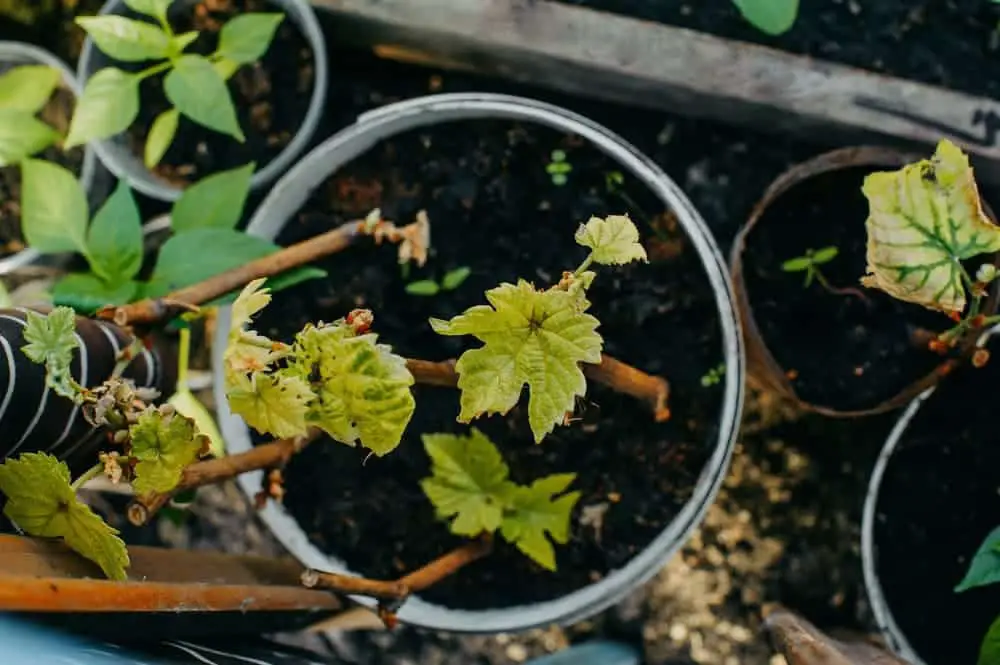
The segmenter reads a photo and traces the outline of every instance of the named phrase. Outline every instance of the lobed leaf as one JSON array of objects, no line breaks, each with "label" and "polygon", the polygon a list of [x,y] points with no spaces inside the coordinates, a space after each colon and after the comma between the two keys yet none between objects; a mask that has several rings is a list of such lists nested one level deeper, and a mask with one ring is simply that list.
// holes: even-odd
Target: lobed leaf
[{"label": "lobed leaf", "polygon": [[225,444],[214,417],[200,400],[188,389],[180,389],[169,398],[168,403],[181,415],[193,420],[198,432],[209,440],[209,453],[215,457],[221,457],[225,455]]},{"label": "lobed leaf", "polygon": [[86,252],[86,236],[89,213],[86,195],[81,185],[71,172],[56,164],[41,160],[29,159],[22,164],[22,229],[24,237],[28,244],[41,253]]},{"label": "lobed leaf", "polygon": [[780,35],[791,29],[797,17],[799,4],[799,0],[732,0],[746,20],[764,33],[774,36]]},{"label": "lobed leaf", "polygon": [[215,131],[232,136],[241,142],[245,141],[244,134],[239,126],[235,108],[224,79],[206,57],[188,54],[177,59],[172,70],[164,79],[164,90],[169,101],[183,114],[195,122]]},{"label": "lobed leaf", "polygon": [[31,156],[54,144],[60,137],[59,133],[50,126],[34,117],[31,112],[9,108],[0,108],[0,167],[19,163]]},{"label": "lobed leaf", "polygon": [[461,394],[461,411],[458,422],[468,422],[482,414],[505,413],[516,404],[525,385],[529,388],[529,423],[538,443],[573,409],[575,399],[586,392],[586,381],[579,363],[600,363],[602,340],[597,332],[598,320],[584,311],[590,306],[581,289],[568,291],[557,289],[539,291],[522,279],[517,285],[503,284],[485,293],[490,305],[476,306],[449,321],[431,319],[430,323],[435,332],[444,335],[473,335],[484,343],[484,347],[464,352],[456,364]]},{"label": "lobed leaf", "polygon": [[170,37],[162,28],[146,22],[115,15],[103,15],[101,16],[78,17],[75,22],[82,27],[100,50],[112,58],[124,62],[141,62],[149,60],[164,59],[168,57],[170,48]]},{"label": "lobed leaf", "polygon": [[211,175],[188,187],[173,207],[171,215],[171,225],[174,232],[179,233],[198,228],[220,228],[231,229],[236,226],[242,216],[246,200],[249,193],[251,179],[256,165],[252,162],[243,166]]},{"label": "lobed leaf", "polygon": [[64,307],[57,307],[45,315],[29,310],[26,315],[26,324],[23,334],[24,339],[27,343],[22,348],[23,353],[32,361],[59,370],[68,370],[72,361],[73,352],[79,345],[75,332],[76,316],[72,309]]},{"label": "lobed leaf", "polygon": [[897,171],[873,173],[864,180],[863,191],[870,205],[867,222],[867,275],[860,280],[865,286],[882,290],[895,298],[945,312],[961,312],[966,306],[963,260],[985,253],[1000,250],[1000,228],[992,224],[983,211],[978,191],[968,159],[951,141],[944,140],[939,143],[933,158],[908,165]]},{"label": "lobed leaf", "polygon": [[591,249],[591,257],[594,262],[603,265],[620,265],[639,260],[644,262],[648,260],[646,252],[640,243],[638,230],[627,215],[612,215],[604,219],[593,216],[587,223],[580,226],[575,235],[575,239],[578,244]]},{"label": "lobed leaf", "polygon": [[61,538],[71,549],[100,566],[106,576],[113,580],[123,581],[127,579],[126,569],[129,565],[129,557],[124,542],[118,537],[118,531],[109,526],[87,506],[78,500],[71,485],[69,468],[53,456],[43,453],[24,453],[17,459],[8,459],[0,465],[0,491],[8,498],[3,513],[20,528],[32,536],[44,538]]},{"label": "lobed leaf", "polygon": [[24,111],[34,115],[44,107],[59,84],[62,76],[59,71],[47,65],[22,65],[10,69],[0,76],[0,109],[7,109]]},{"label": "lobed leaf", "polygon": [[128,73],[116,68],[110,67],[98,71],[87,81],[84,90],[77,103],[64,146],[68,149],[94,141],[104,139],[122,132],[134,122],[139,110],[139,79],[136,75]]},{"label": "lobed leaf", "polygon": [[91,224],[87,237],[86,254],[93,271],[107,283],[129,282],[139,271],[142,264],[144,247],[143,243],[142,220],[138,207],[130,189],[125,181],[121,181],[108,199],[98,211]]},{"label": "lobed leaf", "polygon": [[581,495],[578,491],[562,494],[575,479],[575,474],[556,474],[537,480],[531,486],[510,488],[507,498],[508,509],[501,525],[501,535],[531,559],[550,571],[556,571],[555,551],[549,539],[558,544],[566,544],[569,539],[570,514]]},{"label": "lobed leaf", "polygon": [[247,13],[236,16],[222,27],[217,54],[228,60],[240,64],[250,64],[260,59],[268,49],[280,24],[285,19],[282,13]]},{"label": "lobed leaf", "polygon": [[209,439],[201,433],[193,420],[181,414],[149,407],[139,415],[136,423],[130,426],[131,455],[138,460],[132,485],[139,494],[170,492],[176,488],[186,467],[194,463],[208,449]]},{"label": "lobed leaf", "polygon": [[56,305],[70,307],[83,315],[90,315],[105,305],[123,305],[136,299],[139,289],[139,283],[132,280],[119,281],[110,283],[91,273],[70,273],[60,278],[55,284],[52,291],[53,301]]},{"label": "lobed leaf", "polygon": [[230,408],[258,432],[267,433],[279,438],[288,438],[306,434],[309,426],[306,418],[310,404],[315,396],[308,383],[300,377],[283,374],[277,375],[255,372],[249,375],[233,373],[225,384]]},{"label": "lobed leaf", "polygon": [[144,152],[144,163],[146,167],[151,169],[158,165],[174,140],[179,125],[180,113],[176,108],[171,108],[159,114],[154,121],[147,136]]},{"label": "lobed leaf", "polygon": [[493,533],[501,526],[506,498],[512,489],[508,476],[509,471],[498,450],[488,437],[474,427],[467,436],[451,434],[429,434],[422,437],[425,449],[431,460],[431,476],[421,481],[421,488],[435,507],[438,517],[450,521],[450,529],[453,534],[461,536],[476,536],[484,532]]},{"label": "lobed leaf", "polygon": [[274,343],[268,338],[249,329],[252,317],[269,304],[271,297],[270,292],[263,288],[264,280],[259,278],[247,284],[234,302],[231,311],[231,322],[226,349],[223,356],[227,389],[240,387],[246,388],[241,378],[252,372],[258,372],[266,370],[272,362],[281,357]]},{"label": "lobed leaf", "polygon": [[955,588],[955,592],[962,592],[974,588],[1000,582],[1000,527],[997,527],[987,535],[975,554],[963,579]]}]

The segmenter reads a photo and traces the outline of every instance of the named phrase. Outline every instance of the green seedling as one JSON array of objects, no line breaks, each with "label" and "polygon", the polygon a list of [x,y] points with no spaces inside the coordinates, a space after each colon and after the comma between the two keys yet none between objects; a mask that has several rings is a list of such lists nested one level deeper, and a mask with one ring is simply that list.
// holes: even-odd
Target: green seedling
[{"label": "green seedling", "polygon": [[440,282],[431,279],[415,281],[406,285],[405,289],[408,294],[419,296],[433,296],[443,291],[451,291],[456,289],[468,278],[471,273],[471,269],[467,267],[463,266],[450,271],[444,275]]},{"label": "green seedling", "polygon": [[818,250],[807,249],[803,256],[793,258],[782,263],[781,268],[784,272],[792,273],[801,272],[805,273],[803,284],[804,288],[808,288],[815,282],[828,292],[835,295],[849,295],[858,298],[867,303],[868,299],[862,292],[857,289],[849,287],[835,287],[823,273],[820,266],[827,264],[837,257],[839,250],[832,245]]},{"label": "green seedling", "polygon": [[726,366],[724,362],[711,369],[702,377],[700,382],[703,387],[710,387],[718,384],[722,379],[725,374]]},{"label": "green seedling", "polygon": [[546,172],[550,175],[552,183],[557,186],[564,186],[568,181],[568,177],[572,170],[572,165],[568,162],[566,153],[562,150],[552,150],[550,157],[550,161],[546,168]]}]

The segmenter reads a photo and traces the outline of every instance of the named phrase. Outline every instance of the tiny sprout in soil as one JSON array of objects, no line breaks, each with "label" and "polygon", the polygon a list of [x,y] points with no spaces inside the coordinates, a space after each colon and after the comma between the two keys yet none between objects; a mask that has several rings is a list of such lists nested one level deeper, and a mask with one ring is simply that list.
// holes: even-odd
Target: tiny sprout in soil
[{"label": "tiny sprout in soil", "polygon": [[550,157],[550,161],[546,168],[546,172],[551,176],[552,183],[557,186],[564,186],[568,181],[568,177],[572,170],[572,165],[568,162],[566,153],[562,150],[553,150]]},{"label": "tiny sprout in soil", "polygon": [[408,283],[405,288],[406,292],[412,295],[421,296],[432,296],[436,295],[442,291],[451,291],[457,289],[468,278],[471,273],[471,269],[464,266],[455,269],[445,274],[439,282],[432,279],[420,280]]},{"label": "tiny sprout in soil", "polygon": [[807,249],[804,255],[790,259],[782,263],[781,267],[782,271],[790,273],[805,272],[803,286],[808,289],[814,281],[820,285],[826,291],[834,295],[849,295],[859,298],[867,303],[868,299],[861,291],[852,287],[837,287],[832,284],[823,273],[820,266],[828,263],[835,259],[839,252],[837,247],[829,246],[817,250]]},{"label": "tiny sprout in soil", "polygon": [[710,387],[718,384],[722,379],[725,374],[726,364],[721,362],[717,367],[710,369],[701,379],[701,385],[704,387]]}]

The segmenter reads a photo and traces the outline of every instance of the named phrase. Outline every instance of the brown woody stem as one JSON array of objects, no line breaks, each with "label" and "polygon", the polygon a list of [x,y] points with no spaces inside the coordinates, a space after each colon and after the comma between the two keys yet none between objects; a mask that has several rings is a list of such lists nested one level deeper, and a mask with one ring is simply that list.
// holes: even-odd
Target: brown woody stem
[{"label": "brown woody stem", "polygon": [[858,298],[867,305],[871,305],[870,299],[860,289],[852,287],[839,287],[832,285],[817,268],[814,274],[821,287],[830,293],[836,295],[850,296]]},{"label": "brown woody stem", "polygon": [[[634,367],[607,355],[602,355],[601,362],[597,364],[582,364],[583,372],[588,379],[604,385],[620,393],[629,395],[646,403],[652,412],[655,422],[663,422],[671,418],[668,403],[670,392],[669,384],[664,378],[648,374]],[[414,359],[407,359],[407,366],[417,383],[446,387],[456,387],[458,380],[454,360],[436,362]]]},{"label": "brown woody stem", "polygon": [[283,466],[296,453],[300,451],[318,436],[318,430],[312,430],[308,436],[280,440],[257,446],[246,452],[195,463],[184,470],[180,483],[173,491],[166,493],[156,493],[135,497],[128,507],[127,512],[129,521],[136,526],[144,525],[179,492],[225,481],[247,472]]}]

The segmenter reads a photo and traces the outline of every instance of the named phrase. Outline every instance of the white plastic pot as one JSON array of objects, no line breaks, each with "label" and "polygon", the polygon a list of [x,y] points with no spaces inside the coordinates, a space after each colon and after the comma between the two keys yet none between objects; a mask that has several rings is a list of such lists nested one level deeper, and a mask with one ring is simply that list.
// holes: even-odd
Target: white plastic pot
[{"label": "white plastic pot", "polygon": [[[0,64],[7,66],[17,66],[33,64],[47,65],[59,71],[62,85],[78,98],[81,88],[73,72],[62,60],[45,50],[29,44],[9,41],[0,41]],[[40,253],[30,247],[20,252],[0,259],[0,275],[5,274],[34,262],[40,258]],[[92,195],[96,163],[93,150],[89,146],[85,147],[79,179],[88,197]]]},{"label": "white plastic pot", "polygon": [[[314,82],[307,113],[295,135],[285,148],[268,164],[253,174],[250,185],[251,190],[257,190],[271,183],[283,174],[307,147],[315,132],[322,116],[328,88],[328,68],[326,42],[311,4],[305,0],[267,0],[281,8],[307,40],[314,57]],[[172,202],[178,200],[184,189],[163,180],[150,171],[129,146],[123,134],[92,144],[97,155],[106,168],[120,180],[126,180],[132,189],[157,200]],[[95,46],[89,37],[84,44],[78,67],[78,77],[82,85],[97,71],[112,64],[112,60]],[[119,14],[128,10],[123,0],[110,0],[100,10],[99,15]]]},{"label": "white plastic pot", "polygon": [[[361,116],[356,123],[333,136],[310,153],[275,186],[251,220],[246,232],[273,240],[309,198],[312,192],[341,168],[382,140],[417,128],[460,120],[505,119],[535,123],[580,136],[619,163],[622,169],[647,185],[676,216],[701,260],[714,293],[720,320],[726,368],[723,406],[720,413],[717,440],[690,499],[661,534],[625,566],[608,574],[605,578],[558,599],[524,606],[482,611],[457,610],[434,605],[417,598],[409,599],[398,616],[402,622],[437,630],[470,633],[514,632],[551,624],[566,624],[590,617],[624,598],[629,592],[652,577],[685,542],[703,518],[726,473],[742,411],[744,375],[744,353],[728,273],[724,261],[703,219],[676,184],[651,160],[611,131],[573,112],[534,100],[503,95],[473,93],[436,95],[393,104]],[[260,515],[283,545],[307,567],[350,573],[343,562],[315,547],[298,524],[282,506],[271,502]],[[221,429],[230,453],[243,453],[252,447],[250,433],[243,420],[229,411],[221,374],[221,358],[225,347],[231,312],[228,306],[220,311],[213,351],[215,394]],[[261,487],[262,472],[241,475],[239,482],[249,498]]]}]

